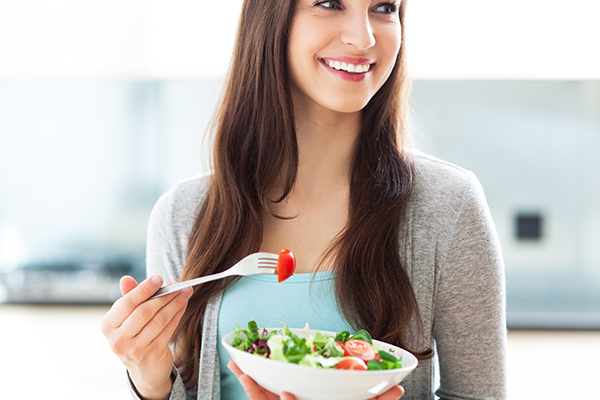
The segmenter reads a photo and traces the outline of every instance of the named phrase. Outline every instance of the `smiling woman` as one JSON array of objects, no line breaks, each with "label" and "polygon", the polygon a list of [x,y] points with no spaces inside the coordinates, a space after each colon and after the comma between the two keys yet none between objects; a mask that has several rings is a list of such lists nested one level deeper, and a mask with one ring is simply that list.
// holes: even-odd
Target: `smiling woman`
[{"label": "smiling woman", "polygon": [[309,107],[308,103],[314,103],[331,110],[347,113],[361,110],[388,79],[395,65],[401,43],[401,26],[399,22],[398,5],[394,2],[390,3],[325,1],[316,3],[310,0],[300,0],[297,5],[290,32],[288,57],[292,92],[297,100],[295,106],[304,108]]},{"label": "smiling woman", "polygon": [[[212,174],[183,181],[159,199],[150,218],[147,251],[148,279],[139,284],[127,276],[120,282],[124,297],[116,302],[103,320],[102,331],[128,370],[133,396],[145,399],[209,399],[294,399],[294,393],[271,393],[261,387],[235,365],[219,343],[236,321],[254,320],[261,326],[276,326],[283,318],[293,327],[309,326],[330,332],[368,330],[374,338],[409,350],[420,360],[420,365],[405,382],[407,399],[433,399],[433,346],[438,351],[442,386],[437,395],[455,399],[505,399],[505,346],[503,265],[499,245],[480,184],[471,172],[411,150],[407,119],[409,83],[405,67],[404,24],[406,3],[374,0],[315,1],[247,0],[243,5],[232,62],[223,93],[212,123],[214,142]],[[223,271],[235,260],[257,251],[277,253],[283,248],[292,249],[297,258],[296,274],[280,284],[272,277],[251,277],[206,283],[190,291],[146,301],[165,280],[187,280]],[[371,393],[379,400],[398,399],[406,391],[398,385],[383,393]]]}]

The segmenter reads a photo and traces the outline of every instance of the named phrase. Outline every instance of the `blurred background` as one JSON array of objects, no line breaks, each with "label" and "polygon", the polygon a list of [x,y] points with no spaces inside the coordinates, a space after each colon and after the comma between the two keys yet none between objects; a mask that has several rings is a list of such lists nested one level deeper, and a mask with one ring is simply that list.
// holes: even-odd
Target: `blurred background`
[{"label": "blurred background", "polygon": [[[0,360],[0,383],[0,398],[38,398],[39,393],[22,389],[32,380],[43,384],[47,398],[128,398],[123,369],[99,333],[98,323],[119,294],[118,279],[126,273],[143,280],[146,227],[150,211],[160,195],[182,179],[208,171],[207,145],[203,135],[229,62],[241,2],[107,0],[100,2],[27,0],[18,2],[0,1],[0,346],[8,352]],[[510,399],[591,398],[597,365],[584,363],[594,354],[600,356],[600,51],[600,4],[596,1],[512,0],[496,3],[467,0],[415,0],[408,5],[407,52],[414,85],[412,124],[417,149],[474,171],[483,185],[503,249],[506,267]],[[575,358],[577,367],[558,391],[547,367]]]}]

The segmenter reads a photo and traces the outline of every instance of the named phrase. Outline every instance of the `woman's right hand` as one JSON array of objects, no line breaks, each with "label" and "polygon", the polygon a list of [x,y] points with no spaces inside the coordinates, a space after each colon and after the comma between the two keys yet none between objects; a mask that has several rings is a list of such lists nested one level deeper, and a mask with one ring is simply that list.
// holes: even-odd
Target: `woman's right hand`
[{"label": "woman's right hand", "polygon": [[117,300],[102,320],[101,331],[108,340],[110,348],[120,359],[129,372],[130,377],[140,395],[147,400],[168,399],[172,385],[170,376],[173,364],[173,355],[169,347],[169,342],[184,312],[193,290],[189,288],[147,301],[161,286],[163,281],[160,276],[156,275],[143,281],[139,284],[130,276],[123,277],[120,282],[120,287],[123,297]]}]

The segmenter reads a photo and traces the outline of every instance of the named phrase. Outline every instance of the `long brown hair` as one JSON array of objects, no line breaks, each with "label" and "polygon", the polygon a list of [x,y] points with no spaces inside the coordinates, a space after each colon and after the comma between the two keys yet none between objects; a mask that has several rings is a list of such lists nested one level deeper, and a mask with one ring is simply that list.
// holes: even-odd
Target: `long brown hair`
[{"label": "long brown hair", "polygon": [[[270,212],[269,201],[280,201],[289,195],[294,185],[298,162],[298,152],[287,64],[288,37],[295,6],[294,0],[246,0],[243,5],[231,64],[221,102],[213,118],[214,135],[213,172],[207,194],[200,206],[189,240],[187,261],[181,280],[217,273],[230,266],[231,260],[259,250],[262,239],[262,218],[265,212]],[[399,9],[402,37],[400,52],[390,77],[363,110],[363,120],[355,157],[351,168],[349,214],[347,224],[320,260],[330,259],[335,267],[335,288],[339,309],[355,329],[367,329],[374,337],[409,349],[415,336],[411,326],[422,329],[417,301],[408,275],[402,266],[398,246],[400,221],[412,188],[412,167],[409,157],[402,151],[408,139],[406,119],[410,83],[406,76],[404,42],[404,19],[406,0],[403,0]],[[208,301],[225,287],[221,280],[205,284],[193,294],[174,337],[176,364],[188,389],[194,388],[198,381],[202,320]],[[284,181],[283,194],[279,199],[269,199],[269,191],[277,181]],[[412,349],[420,359],[432,357],[432,349]]]}]

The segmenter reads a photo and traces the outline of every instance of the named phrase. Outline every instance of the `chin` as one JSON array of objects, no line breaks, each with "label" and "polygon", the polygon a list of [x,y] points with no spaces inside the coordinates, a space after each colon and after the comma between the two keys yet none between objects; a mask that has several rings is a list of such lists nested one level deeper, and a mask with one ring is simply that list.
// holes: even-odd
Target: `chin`
[{"label": "chin", "polygon": [[324,105],[331,110],[341,113],[353,113],[361,111],[367,104],[370,99],[363,99],[352,101],[351,102],[349,98],[345,101],[329,102],[331,103]]}]

